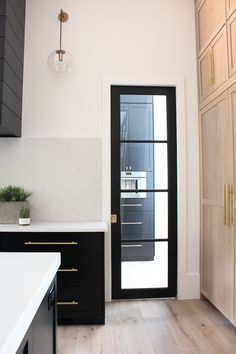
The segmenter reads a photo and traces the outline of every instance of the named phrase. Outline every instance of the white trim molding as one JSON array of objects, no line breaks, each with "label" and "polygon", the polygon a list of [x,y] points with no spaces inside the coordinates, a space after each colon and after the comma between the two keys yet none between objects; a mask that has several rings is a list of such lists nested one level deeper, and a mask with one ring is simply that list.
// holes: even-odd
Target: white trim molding
[{"label": "white trim molding", "polygon": [[180,78],[175,79],[161,78],[146,80],[132,80],[109,78],[103,80],[102,89],[103,142],[103,197],[102,218],[107,221],[109,228],[106,239],[105,246],[105,253],[106,283],[105,287],[106,301],[111,301],[111,230],[110,225],[111,203],[111,146],[110,141],[111,137],[110,133],[111,107],[111,98],[110,93],[112,85],[145,86],[172,86],[176,88],[177,134],[177,174],[178,184],[177,188],[178,194],[178,260],[177,295],[178,299],[190,299],[199,298],[200,294],[199,277],[199,272],[193,273],[188,271],[188,252],[196,252],[188,249],[187,230],[187,176],[186,123],[185,80]]}]

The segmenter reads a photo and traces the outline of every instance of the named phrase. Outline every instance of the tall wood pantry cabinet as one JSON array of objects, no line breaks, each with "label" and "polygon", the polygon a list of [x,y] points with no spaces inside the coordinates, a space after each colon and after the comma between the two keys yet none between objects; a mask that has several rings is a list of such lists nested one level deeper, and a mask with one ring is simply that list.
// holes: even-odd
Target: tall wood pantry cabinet
[{"label": "tall wood pantry cabinet", "polygon": [[236,0],[197,0],[196,5],[196,21],[198,68],[199,108],[199,121],[201,176],[201,293],[217,307],[232,323],[236,325],[236,218],[236,199],[235,195],[236,187],[236,45]]}]

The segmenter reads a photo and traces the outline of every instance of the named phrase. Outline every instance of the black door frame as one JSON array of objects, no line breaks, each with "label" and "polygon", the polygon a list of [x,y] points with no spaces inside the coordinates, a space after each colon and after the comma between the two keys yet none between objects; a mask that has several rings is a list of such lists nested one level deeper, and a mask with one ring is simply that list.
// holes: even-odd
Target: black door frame
[{"label": "black door frame", "polygon": [[[154,86],[122,86],[112,85],[111,88],[111,214],[117,214],[118,222],[115,224],[111,224],[111,246],[112,268],[112,299],[133,298],[150,298],[173,297],[177,296],[177,156],[176,151],[177,147],[176,138],[176,87]],[[121,244],[120,205],[120,94],[158,95],[165,95],[167,98],[167,131],[168,153],[168,288],[131,289],[121,289]],[[154,189],[148,191],[153,192],[159,191]],[[164,240],[155,240],[156,243]]]}]

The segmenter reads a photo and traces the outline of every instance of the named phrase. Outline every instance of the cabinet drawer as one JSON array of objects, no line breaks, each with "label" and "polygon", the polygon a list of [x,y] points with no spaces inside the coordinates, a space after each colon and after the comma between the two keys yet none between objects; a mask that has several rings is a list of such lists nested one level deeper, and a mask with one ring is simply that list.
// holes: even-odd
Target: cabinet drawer
[{"label": "cabinet drawer", "polygon": [[143,233],[152,234],[154,229],[154,212],[149,211],[147,212],[127,212],[129,211],[125,212],[121,216],[121,229],[122,235],[143,234]]},{"label": "cabinet drawer", "polygon": [[121,248],[121,257],[122,261],[150,261],[154,260],[155,252],[155,243],[153,242],[147,243],[146,241],[145,243],[139,242],[135,242],[131,243],[122,243]]},{"label": "cabinet drawer", "polygon": [[153,193],[147,193],[147,198],[122,198],[121,201],[121,208],[123,211],[124,212],[133,212],[144,211],[153,211],[154,209],[154,204]]},{"label": "cabinet drawer", "polygon": [[59,311],[68,310],[68,309],[74,311],[79,312],[83,311],[88,312],[101,310],[103,307],[103,296],[104,292],[103,287],[78,287],[76,283],[68,282],[66,289],[63,283],[63,287],[58,282],[58,291],[57,302]]},{"label": "cabinet drawer", "polygon": [[103,252],[103,233],[56,233],[52,232],[44,233],[39,232],[35,233],[24,233],[23,235],[19,233],[2,233],[0,237],[0,251],[13,251],[48,252],[60,252],[76,250],[78,253],[83,252]]},{"label": "cabinet drawer", "polygon": [[104,281],[104,263],[103,254],[95,253],[91,253],[79,254],[74,252],[72,253],[65,253],[65,252],[61,254],[61,265],[58,271],[57,275],[58,283],[63,287],[68,285],[68,282],[73,282],[78,285],[103,285]]}]

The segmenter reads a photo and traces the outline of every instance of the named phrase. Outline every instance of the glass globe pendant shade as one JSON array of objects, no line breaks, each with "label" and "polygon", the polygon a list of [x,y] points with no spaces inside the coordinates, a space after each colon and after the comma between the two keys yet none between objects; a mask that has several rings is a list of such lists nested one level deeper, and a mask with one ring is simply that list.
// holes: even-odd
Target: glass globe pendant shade
[{"label": "glass globe pendant shade", "polygon": [[60,49],[60,50],[53,51],[49,56],[48,59],[48,65],[51,70],[56,73],[65,73],[70,71],[71,69],[71,62],[72,62],[71,58],[71,54]]}]

